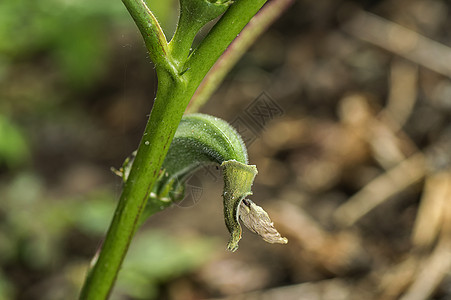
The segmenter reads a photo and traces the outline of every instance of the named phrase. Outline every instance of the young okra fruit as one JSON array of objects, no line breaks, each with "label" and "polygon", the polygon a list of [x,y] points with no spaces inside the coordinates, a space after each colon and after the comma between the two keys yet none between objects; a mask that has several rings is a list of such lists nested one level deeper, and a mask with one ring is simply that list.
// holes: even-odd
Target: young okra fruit
[{"label": "young okra fruit", "polygon": [[[215,117],[204,114],[190,114],[183,117],[180,123],[163,164],[158,180],[149,196],[148,202],[142,218],[142,222],[154,213],[174,203],[183,199],[186,180],[198,169],[212,164],[220,166],[223,172],[224,186],[223,196],[224,214],[225,223],[231,235],[227,248],[232,251],[237,251],[242,232],[239,218],[249,230],[261,236],[266,242],[286,244],[287,240],[276,230],[268,215],[263,209],[247,198],[252,194],[251,189],[254,179],[258,172],[255,165],[248,165],[248,159],[246,147],[237,131],[225,121]],[[127,159],[120,170],[114,172],[123,177],[124,182],[126,181],[133,162],[133,157]]]}]

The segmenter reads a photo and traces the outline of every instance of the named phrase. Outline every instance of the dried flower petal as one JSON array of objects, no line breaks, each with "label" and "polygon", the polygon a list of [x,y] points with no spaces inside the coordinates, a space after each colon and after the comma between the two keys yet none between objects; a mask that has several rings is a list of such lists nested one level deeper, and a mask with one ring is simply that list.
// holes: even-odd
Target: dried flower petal
[{"label": "dried flower petal", "polygon": [[251,231],[261,236],[263,240],[269,243],[276,243],[285,244],[288,242],[287,238],[282,237],[278,231],[275,228],[273,223],[266,212],[261,207],[257,205],[249,199],[243,199],[241,202],[239,213],[240,218],[244,225]]}]

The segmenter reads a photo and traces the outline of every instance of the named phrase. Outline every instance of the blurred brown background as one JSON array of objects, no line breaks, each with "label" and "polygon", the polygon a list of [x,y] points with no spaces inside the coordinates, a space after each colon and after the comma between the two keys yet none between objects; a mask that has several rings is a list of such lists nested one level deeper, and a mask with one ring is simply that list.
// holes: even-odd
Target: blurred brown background
[{"label": "blurred brown background", "polygon": [[[449,168],[451,144],[450,118],[451,106],[451,29],[450,4],[445,0],[325,1],[299,0],[265,33],[235,67],[202,111],[236,124],[248,141],[250,162],[259,169],[251,199],[268,211],[278,229],[290,242],[286,245],[269,245],[245,229],[238,252],[226,252],[228,233],[222,217],[221,176],[215,168],[199,171],[189,182],[186,200],[154,216],[136,236],[111,299],[366,299],[451,299],[451,174]],[[117,167],[137,147],[150,111],[156,87],[155,74],[137,30],[120,1],[77,1],[45,0],[32,2],[9,0],[0,2],[0,299],[76,299],[89,262],[106,231],[121,190],[121,182],[108,168]],[[176,21],[176,2],[148,1],[170,37]]]}]

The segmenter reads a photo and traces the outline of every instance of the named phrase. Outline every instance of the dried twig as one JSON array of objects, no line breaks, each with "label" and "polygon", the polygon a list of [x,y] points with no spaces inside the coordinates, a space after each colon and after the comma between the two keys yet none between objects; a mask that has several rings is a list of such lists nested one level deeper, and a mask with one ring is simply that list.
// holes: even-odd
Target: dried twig
[{"label": "dried twig", "polygon": [[413,155],[401,163],[390,170],[374,179],[335,211],[334,216],[335,221],[342,226],[353,226],[358,220],[387,199],[422,179],[426,173],[424,154],[418,153]]},{"label": "dried twig", "polygon": [[416,32],[370,13],[360,10],[352,20],[344,24],[342,28],[347,32],[358,38],[376,45],[394,53],[404,57],[418,64],[445,76],[451,77],[451,49],[447,46],[423,36]]}]

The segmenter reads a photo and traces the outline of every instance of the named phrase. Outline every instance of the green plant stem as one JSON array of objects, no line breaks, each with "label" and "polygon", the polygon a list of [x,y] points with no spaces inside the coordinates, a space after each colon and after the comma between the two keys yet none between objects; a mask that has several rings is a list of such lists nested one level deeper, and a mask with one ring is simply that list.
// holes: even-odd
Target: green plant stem
[{"label": "green plant stem", "polygon": [[[179,104],[176,100],[184,98],[184,88],[182,84],[174,84],[167,85],[159,85],[154,106],[142,139],[140,143],[136,157],[128,179],[125,183],[122,194],[99,256],[94,266],[89,273],[81,295],[80,299],[106,299],[114,283],[133,236],[138,227],[139,219],[147,201],[169,146],[185,107]],[[176,101],[166,101],[172,98]],[[166,78],[160,74],[161,78]]]},{"label": "green plant stem", "polygon": [[143,37],[144,41],[149,53],[150,58],[157,69],[161,68],[165,69],[175,75],[176,73],[175,67],[170,59],[167,40],[157,20],[143,0],[122,0],[127,9],[135,22]]},{"label": "green plant stem", "polygon": [[179,67],[183,67],[183,64],[186,60],[190,52],[191,47],[195,37],[201,28],[207,23],[224,13],[229,7],[230,3],[212,3],[206,0],[180,0],[180,15],[178,25],[173,37],[169,45],[170,52],[172,57]]},{"label": "green plant stem", "polygon": [[259,11],[249,22],[239,35],[230,45],[220,58],[215,63],[199,86],[192,98],[187,108],[187,112],[191,113],[196,112],[205,104],[224,79],[227,74],[245,53],[248,49],[267,29],[295,0],[272,0]]},{"label": "green plant stem", "polygon": [[117,208],[98,257],[88,274],[79,299],[107,299],[110,293],[133,236],[138,229],[140,217],[158,175],[172,139],[188,103],[202,79],[218,58],[251,18],[260,8],[266,0],[241,0],[232,5],[208,35],[204,41],[191,57],[188,64],[190,70],[181,76],[174,70],[170,54],[167,53],[167,43],[158,24],[144,2],[139,0],[122,0],[134,19],[143,36],[151,58],[155,62],[158,78],[158,88],[154,106],[152,110],[127,181],[124,186]]}]

